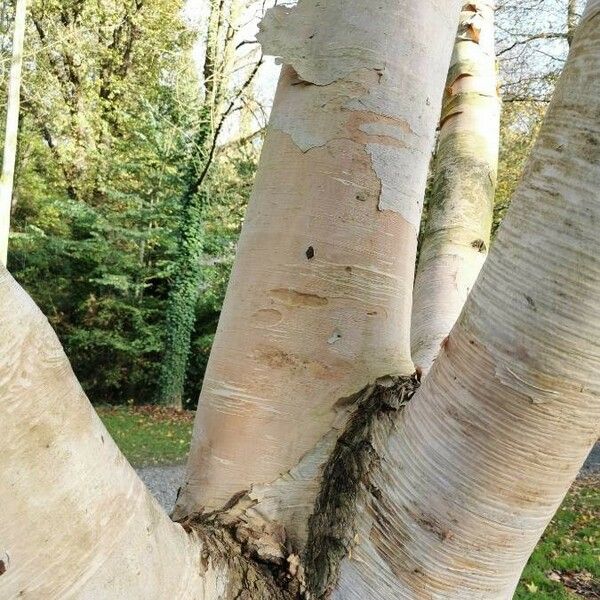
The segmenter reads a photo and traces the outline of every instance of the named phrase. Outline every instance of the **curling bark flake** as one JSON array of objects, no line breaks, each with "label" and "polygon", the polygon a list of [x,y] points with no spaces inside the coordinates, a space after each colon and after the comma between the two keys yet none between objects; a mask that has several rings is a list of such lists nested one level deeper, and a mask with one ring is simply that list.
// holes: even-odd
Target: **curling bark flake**
[{"label": "curling bark flake", "polygon": [[490,240],[498,159],[500,103],[497,91],[496,63],[494,45],[494,6],[490,1],[467,2],[463,7],[443,101],[438,146],[433,168],[432,192],[425,224],[415,287],[411,337],[412,355],[416,366],[426,373],[430,368],[461,310],[487,256]]},{"label": "curling bark flake", "polygon": [[284,64],[256,181],[201,395],[186,480],[175,514],[180,517],[199,510],[219,507],[238,491],[284,478],[298,492],[296,512],[282,517],[291,534],[301,536],[314,500],[314,472],[323,463],[348,410],[337,403],[385,374],[411,375],[414,370],[410,356],[409,331],[418,223],[442,92],[461,2],[430,2],[346,0],[301,0],[295,8],[279,6],[268,12],[259,37],[267,53],[278,55]]}]

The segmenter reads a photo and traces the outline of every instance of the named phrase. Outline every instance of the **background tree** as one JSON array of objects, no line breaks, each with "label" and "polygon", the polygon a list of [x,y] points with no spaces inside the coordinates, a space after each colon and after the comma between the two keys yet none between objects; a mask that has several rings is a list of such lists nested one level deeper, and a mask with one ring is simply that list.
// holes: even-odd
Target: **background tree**
[{"label": "background tree", "polygon": [[[147,1],[140,3],[32,2],[25,58],[21,143],[17,166],[10,260],[11,268],[50,317],[87,392],[95,402],[149,402],[155,399],[164,341],[167,299],[180,254],[176,236],[171,235],[181,224],[181,207],[193,170],[198,168],[206,149],[198,147],[196,133],[203,122],[200,80],[194,58],[195,46],[206,25],[180,3]],[[257,150],[254,137],[236,141],[227,131],[218,145],[219,177],[208,172],[205,183],[211,202],[200,263],[204,278],[202,300],[191,308],[199,318],[194,340],[195,355],[189,368],[198,377],[189,381],[189,397],[196,397],[217,319],[248,192]],[[232,109],[232,120],[240,111],[240,105],[256,108],[249,92]],[[93,366],[94,362],[111,365],[101,374]],[[255,62],[256,51],[247,60],[246,74]],[[244,52],[254,47],[245,43]]]},{"label": "background tree", "polygon": [[580,0],[548,0],[541,2],[534,0],[518,1],[508,0],[498,3],[496,12],[497,26],[496,40],[500,71],[499,76],[503,106],[501,121],[501,136],[498,183],[496,197],[493,230],[496,231],[504,216],[521,175],[528,155],[537,136],[557,79],[564,66],[571,38],[580,16],[583,4]]},{"label": "background tree", "polygon": [[14,177],[17,147],[17,141],[19,122],[21,79],[26,13],[26,0],[17,0],[15,9],[14,28],[12,47],[12,55],[10,75],[8,86],[6,113],[6,123],[4,139],[4,148],[2,166],[2,173],[0,179],[0,262],[6,265],[7,259]]},{"label": "background tree", "polygon": [[[211,0],[203,64],[204,96],[195,138],[196,154],[189,162],[185,178],[185,189],[182,197],[178,229],[178,252],[174,267],[165,320],[166,334],[157,398],[158,402],[178,407],[182,406],[196,316],[196,309],[201,292],[202,272],[202,258],[206,241],[206,209],[210,201],[211,192],[207,179],[226,120],[233,112],[241,109],[247,93],[262,63],[261,57],[241,46],[238,31],[241,25],[242,7],[238,0]],[[236,56],[236,49],[241,49],[241,56]],[[245,63],[244,68],[240,67],[240,62]]]}]

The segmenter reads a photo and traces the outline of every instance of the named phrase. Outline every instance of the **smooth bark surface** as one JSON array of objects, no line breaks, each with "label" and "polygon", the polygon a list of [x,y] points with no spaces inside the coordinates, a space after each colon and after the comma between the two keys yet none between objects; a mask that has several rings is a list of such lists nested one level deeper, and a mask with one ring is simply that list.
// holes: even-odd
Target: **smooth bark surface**
[{"label": "smooth bark surface", "polygon": [[210,570],[201,569],[199,542],[171,521],[149,493],[114,443],[82,391],[57,338],[44,316],[4,268],[0,265],[0,422],[3,450],[0,454],[0,562],[0,598],[65,599],[127,599],[204,598],[206,589],[200,573],[210,580]]},{"label": "smooth bark surface", "polygon": [[381,459],[369,483],[385,501],[375,499],[357,511],[362,521],[357,533],[358,545],[342,569],[342,580],[334,598],[352,599],[433,598],[506,600],[511,598],[526,560],[559,505],[600,431],[600,346],[600,254],[597,230],[600,219],[600,50],[600,0],[593,0],[588,7],[538,142],[495,245],[461,317],[423,386],[403,413],[402,421],[388,440],[376,440],[375,448]]},{"label": "smooth bark surface", "polygon": [[220,506],[238,491],[284,478],[294,489],[296,514],[283,518],[300,523],[312,508],[315,490],[305,491],[339,431],[345,413],[342,400],[384,374],[412,374],[409,333],[417,233],[434,131],[459,11],[460,2],[434,3],[301,0],[297,7],[278,7],[269,12],[261,27],[260,39],[266,53],[282,56],[283,68],[255,185],[201,395],[184,489],[178,501],[177,516]]},{"label": "smooth bark surface", "polygon": [[0,263],[6,265],[7,261],[8,245],[16,157],[20,107],[21,74],[22,70],[23,48],[25,33],[26,7],[27,0],[17,0],[15,6],[15,15],[12,54],[12,59],[7,96],[6,119],[2,173],[0,177]]},{"label": "smooth bark surface", "polygon": [[487,256],[490,240],[498,159],[500,106],[497,90],[496,63],[494,45],[494,7],[491,1],[480,1],[464,4],[443,100],[438,146],[433,168],[433,180],[416,278],[411,336],[412,355],[415,364],[424,374],[428,372],[440,349],[461,311]]}]

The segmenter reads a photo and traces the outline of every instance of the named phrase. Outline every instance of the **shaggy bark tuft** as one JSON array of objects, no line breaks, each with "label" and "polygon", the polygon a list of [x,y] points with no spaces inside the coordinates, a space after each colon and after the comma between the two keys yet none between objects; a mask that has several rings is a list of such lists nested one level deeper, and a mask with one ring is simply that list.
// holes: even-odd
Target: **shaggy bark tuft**
[{"label": "shaggy bark tuft", "polygon": [[227,567],[227,588],[224,600],[303,600],[304,596],[303,572],[298,555],[293,553],[284,528],[281,524],[267,521],[252,509],[256,503],[245,490],[233,497],[222,509],[208,513],[198,514],[180,521],[186,532],[198,534],[203,546],[202,563],[205,568],[223,565]]}]

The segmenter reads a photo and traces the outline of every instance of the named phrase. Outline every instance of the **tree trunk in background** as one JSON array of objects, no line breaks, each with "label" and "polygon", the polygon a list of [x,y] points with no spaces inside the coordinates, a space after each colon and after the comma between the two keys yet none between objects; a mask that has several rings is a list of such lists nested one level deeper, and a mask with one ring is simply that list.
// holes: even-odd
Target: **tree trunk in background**
[{"label": "tree trunk in background", "polygon": [[457,319],[484,262],[489,248],[498,160],[500,103],[497,93],[496,63],[494,49],[494,5],[487,0],[464,4],[444,96],[438,146],[433,168],[433,180],[415,285],[411,341],[414,364],[426,374],[439,352],[441,345]]},{"label": "tree trunk in background", "polygon": [[578,0],[568,0],[567,9],[567,40],[570,48],[572,44],[577,26],[579,21],[579,15],[577,14]]},{"label": "tree trunk in background", "polygon": [[16,160],[20,105],[21,78],[26,15],[26,0],[16,0],[11,69],[9,79],[7,99],[6,118],[2,172],[0,179],[0,263],[6,265],[7,259],[14,177]]},{"label": "tree trunk in background", "polygon": [[[191,346],[191,338],[196,320],[196,310],[202,278],[201,263],[204,242],[203,211],[206,204],[206,190],[197,188],[196,183],[197,165],[190,167],[189,187],[181,201],[180,227],[178,233],[178,253],[169,294],[165,318],[165,341],[156,400],[161,404],[182,408],[185,381]],[[210,135],[210,122],[207,120],[201,124],[202,129],[198,138],[199,145],[204,148]]]},{"label": "tree trunk in background", "polygon": [[204,105],[201,117],[200,129],[196,137],[195,144],[200,154],[190,166],[188,179],[189,183],[181,204],[178,253],[165,318],[165,343],[156,401],[162,404],[181,408],[191,348],[191,340],[196,320],[196,313],[202,277],[201,262],[204,245],[203,211],[207,200],[207,191],[203,185],[198,186],[199,174],[206,166],[203,162],[212,160],[209,149],[215,134],[215,124],[219,119],[225,90],[228,84],[227,75],[231,70],[233,41],[226,32],[235,29],[239,17],[237,0],[212,0],[206,42],[206,52],[203,72],[205,89]]},{"label": "tree trunk in background", "polygon": [[304,0],[295,8],[277,7],[268,13],[259,36],[266,53],[278,54],[284,63],[262,157],[201,394],[185,485],[175,515],[219,507],[238,491],[282,478],[282,494],[294,493],[294,500],[281,500],[283,508],[293,503],[296,511],[283,517],[293,535],[301,536],[316,493],[315,476],[343,427],[351,396],[382,375],[413,373],[409,336],[417,236],[428,167],[460,2],[437,3],[389,2],[373,5],[365,0],[323,2]]},{"label": "tree trunk in background", "polygon": [[600,0],[589,2],[536,148],[486,264],[458,322],[434,367],[386,443],[376,439],[374,450],[380,458],[368,484],[386,501],[374,499],[356,511],[360,516],[356,534],[360,542],[342,568],[342,580],[335,598],[350,600],[368,597],[379,600],[433,598],[505,600],[511,598],[525,563],[600,433],[600,346],[600,256],[597,229],[600,218],[600,28]]}]

